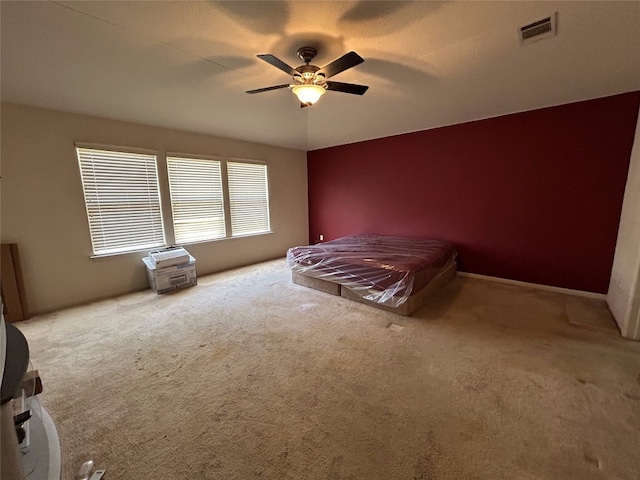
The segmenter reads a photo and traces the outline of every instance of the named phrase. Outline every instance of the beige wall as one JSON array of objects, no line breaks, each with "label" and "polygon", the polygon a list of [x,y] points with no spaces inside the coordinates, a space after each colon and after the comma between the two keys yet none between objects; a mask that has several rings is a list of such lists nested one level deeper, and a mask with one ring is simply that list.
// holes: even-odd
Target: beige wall
[{"label": "beige wall", "polygon": [[616,249],[609,288],[607,295],[607,303],[624,337],[640,340],[640,116],[636,128],[635,139],[631,157],[621,216]]},{"label": "beige wall", "polygon": [[2,160],[1,183],[1,242],[16,242],[19,246],[29,308],[33,314],[146,288],[147,282],[142,261],[143,252],[93,259],[77,159],[75,153],[74,142],[133,147],[158,151],[163,204],[169,210],[164,151],[262,160],[268,163],[272,234],[185,245],[196,258],[197,272],[201,275],[277,257],[284,256],[288,247],[308,242],[307,174],[305,152],[221,138],[11,104],[2,104],[1,115]]}]

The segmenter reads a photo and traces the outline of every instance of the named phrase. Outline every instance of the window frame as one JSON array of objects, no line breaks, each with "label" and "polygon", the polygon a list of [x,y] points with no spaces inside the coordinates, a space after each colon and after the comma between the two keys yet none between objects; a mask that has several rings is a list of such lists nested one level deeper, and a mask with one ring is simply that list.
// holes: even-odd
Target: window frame
[{"label": "window frame", "polygon": [[234,234],[233,231],[231,209],[232,208],[230,194],[229,195],[229,231],[228,238],[237,238],[248,237],[273,233],[271,222],[271,192],[269,178],[269,166],[267,162],[234,157],[225,158],[226,163],[227,179],[226,185],[228,193],[230,190],[230,186],[228,170],[228,163],[257,165],[265,167],[265,185],[266,189],[265,193],[266,207],[266,214],[267,228],[268,229],[254,232]]},{"label": "window frame", "polygon": [[[228,198],[225,186],[226,184],[226,166],[225,159],[220,156],[210,156],[194,155],[181,153],[167,152],[165,155],[165,159],[167,171],[167,187],[169,192],[171,219],[174,240],[176,244],[184,244],[201,243],[222,240],[227,238],[228,226],[228,214],[227,210]],[[207,161],[219,163],[220,176],[219,176],[221,195],[222,211],[223,235],[215,237],[181,241],[177,238],[176,217],[176,212],[173,191],[172,191],[170,159],[174,159],[186,161]]]},{"label": "window frame", "polygon": [[[89,258],[99,258],[119,255],[123,255],[143,251],[148,251],[157,248],[161,248],[167,245],[167,233],[165,228],[162,189],[160,178],[159,163],[159,153],[153,150],[131,147],[75,142],[74,144],[76,161],[78,166],[88,228],[92,254]],[[81,158],[81,150],[90,150],[108,152],[113,154],[132,155],[141,155],[153,157],[153,164],[155,168],[155,190],[157,193],[157,214],[154,219],[159,221],[151,224],[151,228],[156,231],[159,227],[162,242],[152,243],[144,245],[132,245],[126,249],[100,249],[96,250],[96,238],[100,235],[92,229],[97,225],[92,220],[92,214],[89,200],[91,195],[87,193],[89,182],[85,182],[86,178],[83,172],[83,162]]]}]

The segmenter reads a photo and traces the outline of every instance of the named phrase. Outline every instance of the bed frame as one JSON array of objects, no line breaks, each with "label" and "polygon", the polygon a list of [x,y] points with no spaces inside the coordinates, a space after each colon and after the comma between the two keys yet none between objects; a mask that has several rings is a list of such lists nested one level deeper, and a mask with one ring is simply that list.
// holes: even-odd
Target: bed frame
[{"label": "bed frame", "polygon": [[424,287],[419,291],[413,294],[403,303],[397,307],[388,306],[364,299],[352,292],[347,288],[339,284],[325,280],[316,278],[292,271],[292,282],[296,284],[311,288],[326,293],[342,297],[404,316],[409,316],[425,304],[428,299],[434,294],[440,290],[451,280],[456,276],[457,268],[457,264],[454,260],[449,266],[444,268]]}]

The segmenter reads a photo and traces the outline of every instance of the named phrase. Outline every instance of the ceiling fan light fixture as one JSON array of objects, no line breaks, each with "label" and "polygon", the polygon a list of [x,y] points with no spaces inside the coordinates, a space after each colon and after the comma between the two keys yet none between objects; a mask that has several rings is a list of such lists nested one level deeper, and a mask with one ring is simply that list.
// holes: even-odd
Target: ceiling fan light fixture
[{"label": "ceiling fan light fixture", "polygon": [[325,92],[325,88],[318,85],[308,84],[292,86],[292,91],[298,98],[302,104],[310,105],[316,103],[319,99]]}]

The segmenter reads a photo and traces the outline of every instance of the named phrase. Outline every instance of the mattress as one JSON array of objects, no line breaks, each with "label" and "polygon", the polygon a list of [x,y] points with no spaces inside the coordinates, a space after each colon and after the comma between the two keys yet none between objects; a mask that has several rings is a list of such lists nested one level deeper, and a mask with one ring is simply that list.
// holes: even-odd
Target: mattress
[{"label": "mattress", "polygon": [[287,253],[287,265],[295,272],[342,285],[362,298],[379,304],[396,307],[406,302],[408,298],[421,290],[440,272],[454,262],[457,255],[455,248],[451,243],[440,240],[373,235],[351,235],[320,244],[290,248]]}]

